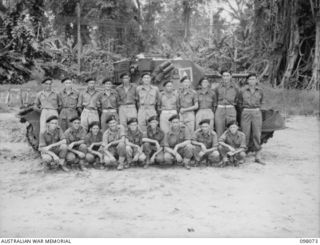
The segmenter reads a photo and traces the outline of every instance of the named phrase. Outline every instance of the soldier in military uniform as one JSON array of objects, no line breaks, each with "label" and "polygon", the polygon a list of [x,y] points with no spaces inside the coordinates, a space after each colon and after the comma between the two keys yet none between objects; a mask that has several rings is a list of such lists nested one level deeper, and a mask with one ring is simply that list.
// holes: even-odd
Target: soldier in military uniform
[{"label": "soldier in military uniform", "polygon": [[169,118],[169,120],[171,123],[170,131],[166,134],[165,147],[165,156],[164,156],[166,164],[174,161],[175,160],[178,162],[183,162],[183,164],[186,169],[190,169],[190,161],[193,156],[193,152],[194,148],[191,143],[191,135],[188,129],[185,125],[181,123],[178,115],[174,115]]},{"label": "soldier in military uniform", "polygon": [[148,123],[147,130],[145,137],[142,139],[143,145],[143,152],[145,153],[146,157],[146,163],[144,167],[146,168],[151,164],[156,163],[154,162],[160,163],[160,164],[164,162],[164,153],[163,149],[164,145],[164,136],[165,136],[164,132],[160,129],[158,120],[157,116],[153,116],[148,119]]},{"label": "soldier in military uniform", "polygon": [[105,86],[105,91],[99,96],[98,101],[98,107],[101,111],[102,112],[101,117],[101,129],[103,134],[106,131],[107,127],[106,119],[111,116],[113,116],[118,119],[118,114],[117,110],[119,106],[119,96],[117,91],[113,89],[112,88],[112,83],[111,79],[106,79],[102,82]]},{"label": "soldier in military uniform", "polygon": [[160,115],[160,127],[163,131],[166,134],[170,129],[170,123],[168,120],[171,116],[177,114],[178,112],[178,92],[173,89],[173,85],[172,81],[166,81],[163,85],[165,90],[160,93],[160,103],[159,107],[161,112]]},{"label": "soldier in military uniform", "polygon": [[197,111],[196,116],[196,128],[198,129],[200,125],[199,123],[204,119],[209,119],[210,121],[210,126],[212,130],[214,126],[214,112],[216,108],[216,98],[215,91],[210,88],[210,86],[209,82],[206,78],[202,78],[200,81],[201,89],[197,91],[198,95],[199,110]]},{"label": "soldier in military uniform", "polygon": [[127,162],[130,166],[131,163],[136,164],[134,163],[142,164],[144,163],[146,159],[146,155],[143,153],[142,149],[142,145],[143,133],[138,127],[138,119],[136,118],[130,118],[127,123],[128,127],[126,135],[127,136],[126,147],[126,156]]},{"label": "soldier in military uniform", "polygon": [[222,82],[215,90],[216,95],[218,104],[215,113],[215,129],[219,138],[226,129],[226,125],[231,121],[236,120],[237,113],[235,107],[237,105],[239,97],[239,88],[231,81],[232,77],[230,72],[226,71],[221,71],[222,78]]},{"label": "soldier in military uniform", "polygon": [[80,94],[78,102],[78,108],[81,113],[81,124],[87,132],[88,126],[91,122],[95,121],[99,121],[98,107],[98,103],[97,101],[100,95],[99,91],[97,91],[95,87],[96,85],[96,80],[92,78],[90,78],[85,81],[88,84],[87,89]]},{"label": "soldier in military uniform", "polygon": [[231,164],[235,165],[233,166],[237,166],[240,164],[244,163],[245,158],[246,154],[245,155],[246,147],[246,138],[244,133],[238,130],[238,124],[236,121],[232,121],[228,123],[227,127],[228,129],[220,136],[219,141],[219,151],[223,159],[221,165],[219,166],[225,166]]},{"label": "soldier in military uniform", "polygon": [[195,148],[194,154],[196,162],[198,163],[202,162],[211,164],[215,164],[219,163],[220,159],[220,155],[218,149],[218,139],[216,134],[212,129],[210,126],[210,119],[204,119],[199,122],[199,124],[200,128],[195,131],[192,141],[191,141]]},{"label": "soldier in military uniform", "polygon": [[157,115],[157,112],[159,104],[160,99],[160,95],[158,87],[151,85],[151,74],[147,72],[148,73],[143,73],[141,77],[143,82],[143,84],[137,87],[137,93],[138,109],[139,107],[138,114],[138,120],[140,129],[144,132],[146,132],[147,122],[147,121],[149,117]]},{"label": "soldier in military uniform", "polygon": [[118,93],[119,97],[119,116],[120,124],[126,127],[127,123],[127,119],[130,118],[137,117],[137,110],[136,106],[137,100],[137,96],[136,85],[132,83],[130,83],[130,75],[127,73],[123,73],[119,76],[122,80],[122,85],[118,86],[116,89]]},{"label": "soldier in military uniform", "polygon": [[183,87],[179,93],[178,100],[180,119],[186,126],[192,135],[195,129],[195,112],[198,108],[198,96],[196,92],[196,91],[191,88],[191,82],[189,78],[187,77],[183,77],[180,81],[183,85]]},{"label": "soldier in military uniform", "polygon": [[[104,162],[107,167],[116,166],[118,170],[122,170],[125,166],[126,152],[126,139],[125,128],[121,125],[118,124],[116,119],[114,116],[110,116],[112,117],[107,118],[106,123],[108,123],[108,129],[104,132],[103,136],[102,145],[104,158]],[[116,158],[118,158],[118,164],[116,159]]]},{"label": "soldier in military uniform", "polygon": [[37,93],[35,101],[34,110],[39,111],[41,111],[40,120],[40,133],[45,131],[46,129],[46,121],[49,117],[54,116],[58,116],[58,111],[60,108],[60,102],[58,94],[54,91],[52,89],[52,79],[48,78],[45,78],[41,83],[43,87],[43,90],[38,93]]},{"label": "soldier in military uniform", "polygon": [[72,123],[72,126],[65,131],[65,137],[67,141],[68,148],[68,152],[66,157],[66,161],[71,164],[76,164],[79,166],[80,170],[84,170],[85,168],[85,156],[87,152],[87,147],[84,141],[86,134],[86,130],[81,126],[80,119],[77,115],[76,117],[70,119],[70,123]]},{"label": "soldier in military uniform", "polygon": [[86,134],[85,139],[84,141],[88,149],[86,156],[86,160],[89,164],[93,164],[96,168],[99,164],[101,168],[103,168],[102,163],[103,165],[103,156],[101,152],[99,152],[100,147],[102,144],[102,135],[103,135],[100,129],[100,123],[97,121],[94,122],[92,122],[89,126],[89,131],[87,135]]},{"label": "soldier in military uniform", "polygon": [[61,129],[58,125],[58,116],[51,116],[46,119],[46,127],[45,131],[40,133],[39,144],[39,149],[43,163],[47,164],[49,167],[54,166],[60,166],[62,170],[66,171],[70,171],[65,165],[65,159],[67,152],[67,146],[65,137]]},{"label": "soldier in military uniform", "polygon": [[241,128],[243,132],[246,136],[246,145],[248,146],[251,136],[252,138],[253,145],[253,149],[255,152],[255,162],[265,165],[265,164],[261,159],[260,155],[261,149],[261,145],[260,138],[261,140],[262,122],[262,117],[261,106],[263,102],[263,92],[261,88],[257,84],[257,74],[252,73],[247,76],[247,81],[248,85],[244,86],[240,94],[239,102],[242,109],[241,118]]},{"label": "soldier in military uniform", "polygon": [[64,131],[71,127],[70,119],[75,117],[78,116],[77,105],[78,105],[79,93],[77,90],[73,89],[72,84],[72,79],[70,78],[65,78],[61,80],[61,83],[64,84],[64,88],[59,94],[61,109],[59,117],[59,124],[64,133]]}]

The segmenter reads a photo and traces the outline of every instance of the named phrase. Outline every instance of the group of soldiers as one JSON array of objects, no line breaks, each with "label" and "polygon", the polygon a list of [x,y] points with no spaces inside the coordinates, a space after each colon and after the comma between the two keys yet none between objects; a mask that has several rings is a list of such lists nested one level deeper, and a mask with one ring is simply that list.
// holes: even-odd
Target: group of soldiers
[{"label": "group of soldiers", "polygon": [[[40,122],[39,148],[43,163],[50,167],[59,167],[65,171],[69,171],[70,167],[77,167],[83,170],[91,165],[97,168],[116,168],[120,170],[135,165],[142,166],[146,168],[151,164],[169,165],[180,164],[187,168],[203,164],[220,167],[228,165],[237,166],[245,161],[247,146],[251,137],[255,154],[255,162],[265,164],[260,157],[261,148],[260,141],[262,125],[262,118],[261,107],[263,99],[263,92],[257,84],[257,75],[252,73],[247,76],[247,85],[240,89],[232,80],[232,74],[228,71],[221,71],[222,81],[214,90],[205,76],[200,82],[200,89],[197,91],[192,88],[191,80],[186,76],[181,79],[181,89],[175,91],[172,81],[166,81],[163,85],[163,91],[159,91],[158,87],[152,85],[152,75],[147,72],[141,75],[142,85],[131,84],[130,73],[121,73],[122,84],[114,89],[112,79],[103,79],[104,91],[100,92],[96,89],[97,81],[92,78],[86,80],[87,86],[86,90],[81,93],[74,89],[72,79],[66,78],[60,81],[64,84],[64,89],[57,94],[52,88],[52,79],[48,78],[42,81],[43,90],[37,94],[34,109],[41,111]],[[242,108],[241,119],[241,125],[238,126],[236,106]]]}]

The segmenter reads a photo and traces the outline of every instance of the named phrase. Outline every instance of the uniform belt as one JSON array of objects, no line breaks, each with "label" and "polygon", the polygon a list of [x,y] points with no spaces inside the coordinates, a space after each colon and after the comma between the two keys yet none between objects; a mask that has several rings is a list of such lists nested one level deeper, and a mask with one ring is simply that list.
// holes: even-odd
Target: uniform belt
[{"label": "uniform belt", "polygon": [[84,110],[94,111],[98,111],[97,110],[96,108],[84,108]]},{"label": "uniform belt", "polygon": [[62,111],[64,109],[72,109],[76,110],[76,107],[62,107]]},{"label": "uniform belt", "polygon": [[117,112],[117,110],[115,109],[103,109],[103,112],[108,112],[106,113],[111,112]]},{"label": "uniform belt", "polygon": [[140,107],[145,108],[155,108],[155,105],[146,105],[142,104],[144,105],[140,105]]},{"label": "uniform belt", "polygon": [[244,108],[244,110],[260,110],[260,108]]},{"label": "uniform belt", "polygon": [[121,105],[120,106],[135,107],[135,104],[123,104]]},{"label": "uniform belt", "polygon": [[234,105],[218,105],[218,108],[234,108]]},{"label": "uniform belt", "polygon": [[160,111],[177,111],[177,109],[163,109]]},{"label": "uniform belt", "polygon": [[58,110],[58,108],[43,108],[41,109],[52,110]]}]

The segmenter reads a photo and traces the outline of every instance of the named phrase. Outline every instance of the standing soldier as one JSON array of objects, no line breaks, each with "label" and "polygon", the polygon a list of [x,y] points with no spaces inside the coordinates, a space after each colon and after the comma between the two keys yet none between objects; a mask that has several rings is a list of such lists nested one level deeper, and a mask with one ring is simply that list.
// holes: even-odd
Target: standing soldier
[{"label": "standing soldier", "polygon": [[89,164],[93,164],[94,167],[100,165],[100,167],[103,168],[101,165],[103,162],[103,156],[99,151],[100,147],[102,144],[102,133],[100,129],[100,123],[97,121],[93,121],[89,126],[89,131],[87,135],[86,136],[84,141],[88,149],[86,156],[86,160]]},{"label": "standing soldier", "polygon": [[263,102],[263,93],[261,88],[257,86],[257,75],[253,73],[247,76],[247,81],[248,85],[244,87],[240,94],[240,107],[243,109],[241,115],[241,128],[246,136],[246,145],[249,146],[250,137],[253,141],[253,149],[255,152],[255,162],[265,165],[265,163],[260,159],[261,146],[260,141],[261,137],[262,125],[262,117],[261,106]]},{"label": "standing soldier", "polygon": [[59,97],[61,106],[61,109],[59,117],[59,124],[64,133],[64,131],[71,127],[70,119],[75,117],[78,116],[77,108],[79,96],[79,92],[73,89],[72,84],[72,79],[70,78],[65,78],[60,82],[65,85],[64,86],[65,88],[59,93]]},{"label": "standing soldier", "polygon": [[169,118],[169,120],[171,123],[170,131],[166,134],[165,149],[165,163],[173,162],[175,158],[179,162],[183,161],[183,164],[186,169],[190,169],[190,161],[193,156],[193,152],[194,148],[191,143],[191,136],[189,131],[187,127],[181,123],[178,115],[174,115]]},{"label": "standing soldier", "polygon": [[65,167],[65,160],[67,153],[67,149],[66,140],[64,135],[61,129],[58,125],[58,116],[50,116],[46,121],[46,127],[45,131],[40,133],[39,144],[39,150],[41,154],[42,161],[50,167],[56,165],[60,166],[62,170],[67,172],[70,170]]},{"label": "standing soldier", "polygon": [[138,105],[139,110],[138,111],[138,120],[140,128],[143,132],[146,132],[147,121],[149,117],[157,115],[157,110],[159,105],[159,101],[160,97],[159,90],[156,86],[151,85],[151,77],[150,73],[146,72],[148,73],[143,73],[141,77],[143,82],[143,84],[137,87]]},{"label": "standing soldier", "polygon": [[160,95],[160,112],[161,110],[160,119],[160,127],[165,134],[170,131],[170,123],[168,120],[171,116],[177,114],[178,112],[178,92],[173,89],[173,85],[172,81],[167,81],[162,85],[164,86],[164,90]]},{"label": "standing soldier", "polygon": [[80,94],[78,102],[78,107],[81,112],[82,110],[81,117],[81,124],[87,132],[88,126],[91,122],[95,121],[99,121],[99,116],[97,108],[98,108],[98,103],[97,101],[100,94],[95,88],[96,84],[96,80],[92,78],[89,78],[84,82],[88,84],[87,89]]},{"label": "standing soldier", "polygon": [[52,79],[48,78],[45,78],[41,83],[43,87],[43,91],[40,91],[36,96],[35,102],[34,109],[38,111],[41,111],[40,120],[40,133],[45,131],[46,129],[46,121],[49,117],[54,116],[58,116],[58,112],[60,105],[59,97],[57,93],[52,90]]},{"label": "standing soldier", "polygon": [[238,123],[235,121],[230,121],[227,126],[227,130],[223,133],[219,139],[219,150],[222,157],[222,164],[219,166],[225,166],[229,164],[230,163],[234,165],[234,166],[238,166],[240,164],[244,163],[246,147],[246,138],[244,133],[238,130]]},{"label": "standing soldier", "polygon": [[222,82],[215,90],[217,98],[218,105],[215,114],[215,123],[216,131],[219,138],[225,130],[228,123],[232,121],[236,120],[236,111],[235,107],[238,103],[239,91],[238,87],[231,81],[232,77],[230,72],[226,71],[221,71],[222,78]]},{"label": "standing soldier", "polygon": [[143,133],[138,127],[138,122],[137,118],[130,118],[127,123],[128,127],[127,131],[126,154],[127,164],[134,163],[143,163],[146,159],[146,157],[142,150],[142,145]]},{"label": "standing soldier", "polygon": [[199,128],[200,124],[200,122],[204,119],[209,119],[210,121],[210,125],[211,129],[213,129],[214,123],[214,112],[216,108],[216,98],[215,91],[213,91],[210,87],[210,86],[209,82],[207,78],[202,78],[200,81],[201,89],[198,91],[199,109],[196,114],[196,128]]},{"label": "standing soldier", "polygon": [[179,82],[183,83],[183,87],[179,94],[178,101],[180,112],[180,119],[186,126],[191,134],[193,134],[195,127],[195,112],[198,108],[198,96],[196,92],[196,91],[191,88],[191,82],[189,78],[188,77],[183,77]]},{"label": "standing soldier", "polygon": [[103,134],[106,131],[107,127],[106,119],[110,117],[111,116],[113,116],[118,119],[118,115],[117,111],[119,104],[119,96],[116,90],[112,89],[112,82],[110,79],[106,79],[102,82],[105,86],[105,90],[103,94],[102,92],[98,99],[98,105],[102,113],[101,118],[101,129]]},{"label": "standing soldier", "polygon": [[65,131],[65,136],[68,146],[68,153],[66,157],[67,162],[73,164],[78,164],[81,171],[85,169],[85,156],[87,152],[87,147],[84,141],[85,139],[86,134],[86,130],[81,126],[80,119],[77,115],[76,117],[70,119],[70,123],[72,123],[72,126]]},{"label": "standing soldier", "polygon": [[203,162],[201,161],[209,162],[209,164],[215,164],[219,163],[220,159],[220,156],[218,150],[218,139],[216,134],[212,129],[210,123],[210,119],[204,119],[199,122],[200,129],[196,130],[192,141],[192,144],[196,146],[195,149],[195,160],[198,162]]},{"label": "standing soldier", "polygon": [[137,110],[136,106],[137,98],[136,86],[134,84],[130,83],[130,77],[128,73],[124,73],[119,76],[122,80],[123,84],[117,87],[117,91],[119,96],[119,116],[120,124],[124,126],[124,128],[127,124],[127,119],[130,118],[137,117]]},{"label": "standing soldier", "polygon": [[[121,170],[125,167],[126,151],[126,140],[125,129],[122,125],[118,125],[116,118],[113,115],[106,120],[106,123],[108,123],[108,128],[105,132],[104,131],[102,144],[104,157],[104,162],[107,167],[117,165],[117,170]],[[116,159],[118,156],[118,164],[116,163]]]},{"label": "standing soldier", "polygon": [[146,134],[144,138],[142,139],[143,143],[143,150],[146,156],[146,163],[144,167],[146,168],[151,164],[156,163],[154,162],[160,163],[160,164],[164,162],[164,153],[163,149],[164,145],[164,139],[165,133],[160,129],[159,124],[157,117],[158,116],[153,116],[148,119],[148,125]]}]

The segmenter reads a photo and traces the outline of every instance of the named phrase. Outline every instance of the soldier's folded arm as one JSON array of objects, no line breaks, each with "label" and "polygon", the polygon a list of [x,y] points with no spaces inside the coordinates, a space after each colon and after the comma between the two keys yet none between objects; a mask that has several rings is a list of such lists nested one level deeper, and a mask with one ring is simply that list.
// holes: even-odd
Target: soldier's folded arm
[{"label": "soldier's folded arm", "polygon": [[154,144],[158,147],[156,148],[160,148],[160,143],[159,145],[158,141],[148,138],[144,137],[146,138],[142,138],[142,142],[145,143],[147,142],[148,143]]},{"label": "soldier's folded arm", "polygon": [[192,142],[191,143],[194,145],[201,147],[202,151],[206,151],[207,149],[205,145],[205,144],[202,143],[197,141],[194,139],[190,141]]},{"label": "soldier's folded arm", "polygon": [[178,144],[174,147],[174,151],[176,152],[181,148],[191,143],[191,140],[186,140]]},{"label": "soldier's folded arm", "polygon": [[92,143],[88,148],[89,151],[94,151],[91,149],[95,146],[100,146],[104,143],[102,142],[94,142],[96,143]]}]

